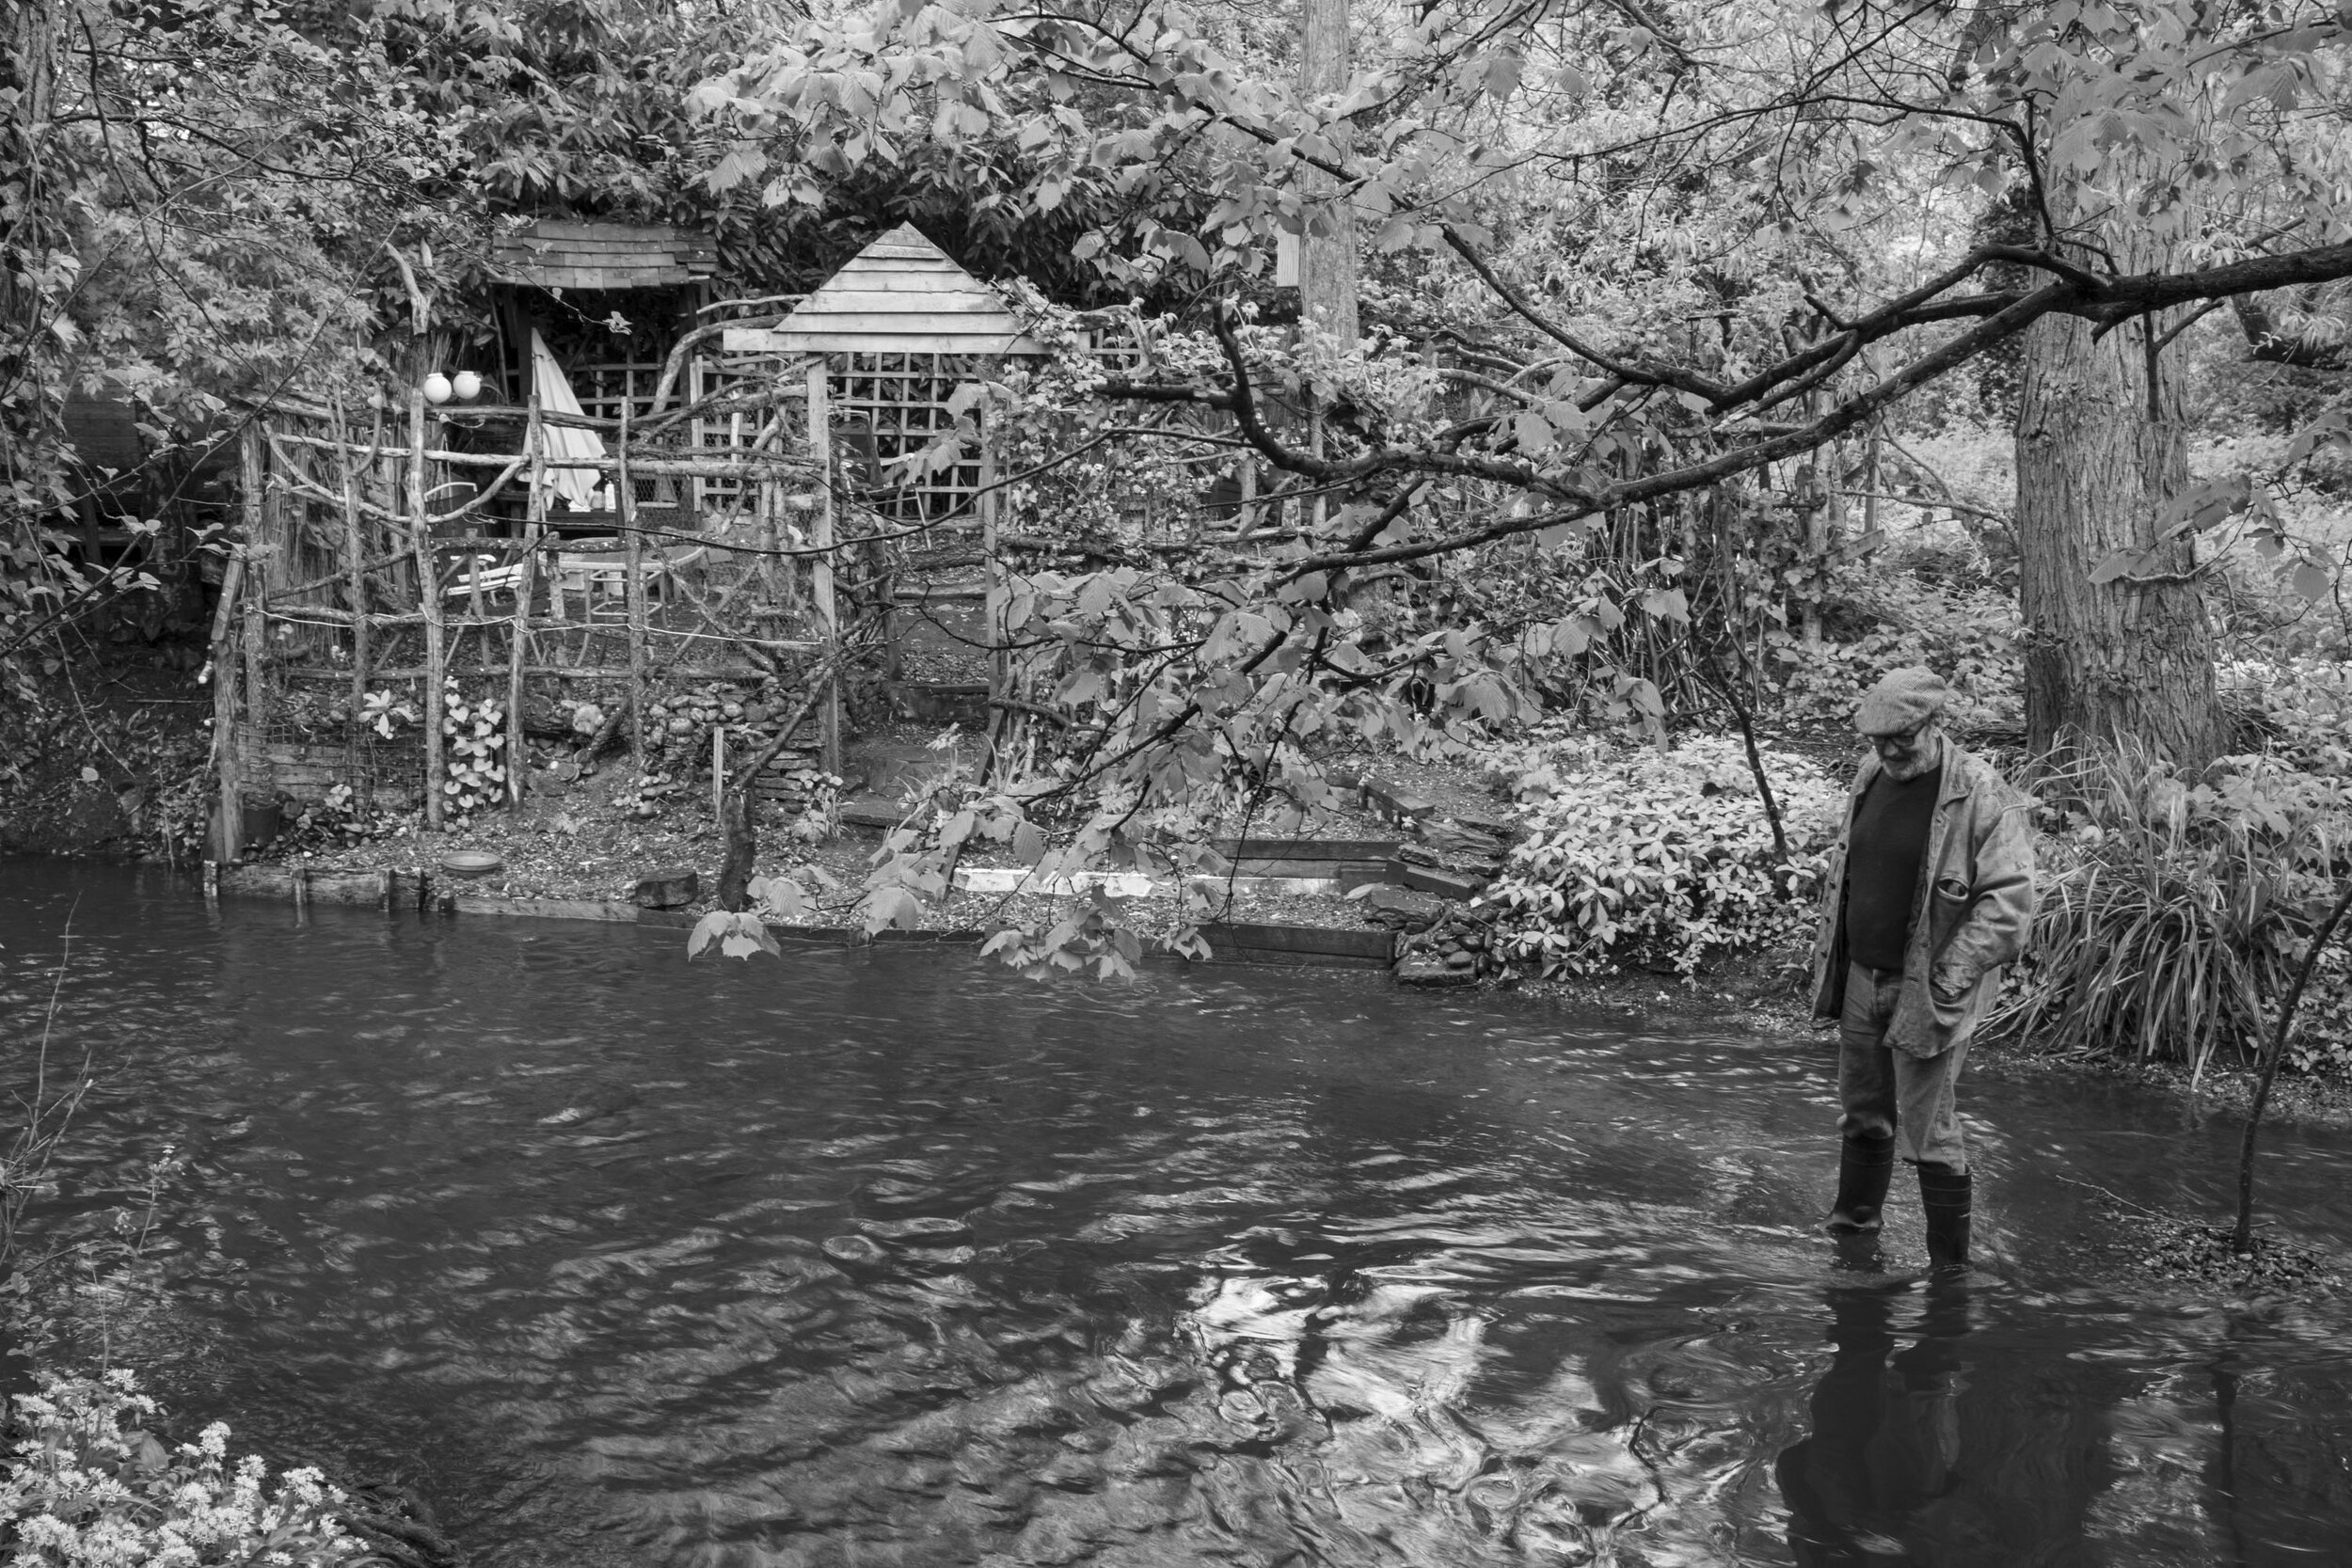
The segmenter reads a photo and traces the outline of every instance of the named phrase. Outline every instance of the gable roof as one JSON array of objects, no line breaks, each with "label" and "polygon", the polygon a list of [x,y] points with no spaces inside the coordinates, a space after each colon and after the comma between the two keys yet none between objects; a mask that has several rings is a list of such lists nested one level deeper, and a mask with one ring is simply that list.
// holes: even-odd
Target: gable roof
[{"label": "gable roof", "polygon": [[821,354],[844,352],[933,353],[988,356],[1043,354],[1044,348],[1023,332],[1021,324],[997,293],[967,272],[912,225],[902,224],[870,243],[773,328],[731,328],[723,334],[723,348],[730,353]]},{"label": "gable roof", "polygon": [[714,274],[717,269],[716,246],[707,237],[669,227],[573,219],[539,218],[515,232],[495,237],[491,245],[491,269],[503,281],[548,288],[587,290],[676,286]]}]

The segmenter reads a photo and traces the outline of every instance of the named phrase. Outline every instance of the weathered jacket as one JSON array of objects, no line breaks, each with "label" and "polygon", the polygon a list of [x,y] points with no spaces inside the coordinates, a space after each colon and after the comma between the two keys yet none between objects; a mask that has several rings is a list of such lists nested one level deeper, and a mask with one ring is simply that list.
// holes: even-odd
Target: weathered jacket
[{"label": "weathered jacket", "polygon": [[[2034,903],[2034,860],[2026,800],[1987,764],[1946,738],[1944,745],[1942,785],[1931,823],[1904,958],[1902,988],[1884,1039],[1889,1046],[1920,1058],[1936,1055],[1968,1038],[1997,990],[2000,970],[2020,956],[2031,927]],[[1829,864],[1814,953],[1814,1017],[1835,1019],[1841,1015],[1849,963],[1844,926],[1849,843],[1855,811],[1881,765],[1875,754],[1866,757],[1852,786],[1846,821]],[[1966,986],[1958,1001],[1943,1002],[1930,989],[1930,976],[1940,969]]]}]

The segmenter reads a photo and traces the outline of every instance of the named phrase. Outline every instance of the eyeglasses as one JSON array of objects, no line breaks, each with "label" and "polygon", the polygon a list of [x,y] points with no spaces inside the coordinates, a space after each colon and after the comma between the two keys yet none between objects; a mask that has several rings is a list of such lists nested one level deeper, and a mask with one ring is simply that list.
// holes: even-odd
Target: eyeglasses
[{"label": "eyeglasses", "polygon": [[1916,744],[1922,736],[1934,722],[1934,719],[1927,719],[1905,730],[1876,735],[1869,737],[1873,746],[1879,748],[1896,747],[1907,749]]}]

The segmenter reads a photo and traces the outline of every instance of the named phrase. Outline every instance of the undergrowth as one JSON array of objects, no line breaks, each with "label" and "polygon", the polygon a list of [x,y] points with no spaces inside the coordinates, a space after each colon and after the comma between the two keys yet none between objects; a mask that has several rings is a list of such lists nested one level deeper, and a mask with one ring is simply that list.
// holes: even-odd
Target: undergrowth
[{"label": "undergrowth", "polygon": [[1693,737],[1665,752],[1645,749],[1602,757],[1572,742],[1525,754],[1519,783],[1529,834],[1517,845],[1483,901],[1497,908],[1504,956],[1545,975],[1596,974],[1629,943],[1647,943],[1689,975],[1710,950],[1745,948],[1795,939],[1810,927],[1824,850],[1836,832],[1844,789],[1806,760],[1773,751],[1764,760],[1790,845],[1783,863],[1740,743],[1726,736]]},{"label": "undergrowth", "polygon": [[2228,757],[2193,784],[2143,751],[2091,752],[2040,784],[2045,805],[2036,927],[2012,986],[1985,1025],[2051,1052],[2179,1061],[2201,1076],[2217,1058],[2249,1061],[2330,890],[2330,873],[2352,819],[2343,782],[2301,772],[2277,757]]}]

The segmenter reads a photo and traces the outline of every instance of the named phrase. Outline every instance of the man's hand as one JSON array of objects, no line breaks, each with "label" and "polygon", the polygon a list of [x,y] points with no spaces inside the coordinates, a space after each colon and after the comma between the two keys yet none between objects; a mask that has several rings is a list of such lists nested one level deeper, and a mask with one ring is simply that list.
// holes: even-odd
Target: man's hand
[{"label": "man's hand", "polygon": [[1936,1001],[1947,1004],[1956,1004],[1964,999],[1974,983],[1972,978],[1952,966],[1940,965],[1931,972],[1930,986],[1931,994]]}]

